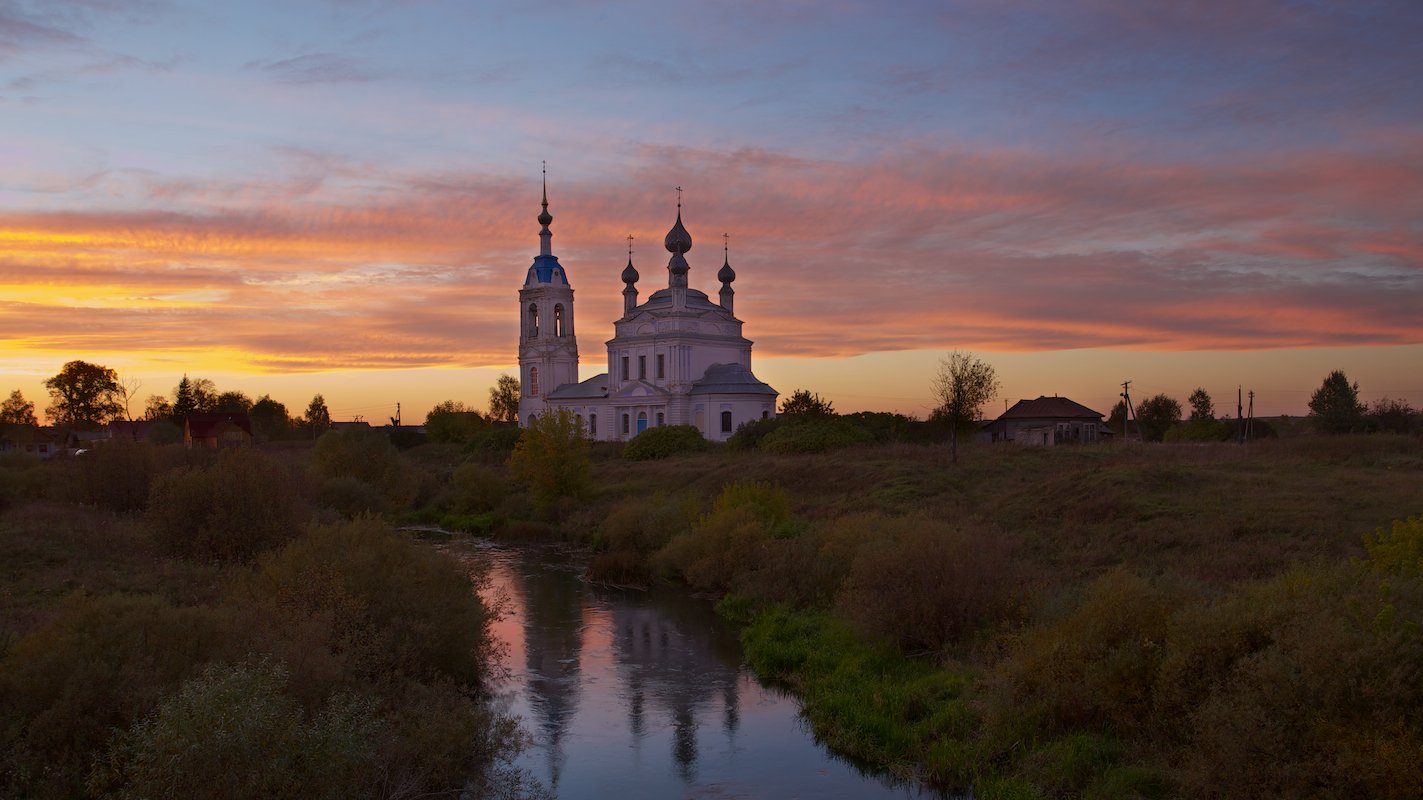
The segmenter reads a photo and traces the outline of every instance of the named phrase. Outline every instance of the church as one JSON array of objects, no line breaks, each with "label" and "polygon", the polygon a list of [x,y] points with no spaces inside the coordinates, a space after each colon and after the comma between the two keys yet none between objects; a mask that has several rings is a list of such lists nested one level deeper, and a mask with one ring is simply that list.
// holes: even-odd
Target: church
[{"label": "church", "polygon": [[680,195],[675,223],[663,241],[671,255],[667,265],[668,284],[639,302],[639,273],[633,265],[631,253],[622,274],[623,316],[614,323],[614,337],[607,341],[607,372],[579,382],[573,290],[567,272],[552,252],[546,181],[539,221],[540,248],[519,291],[520,426],[526,426],[543,414],[563,408],[575,416],[591,439],[611,441],[628,440],[650,427],[666,425],[695,425],[709,441],[725,441],[743,423],[775,416],[778,393],[751,372],[751,342],[742,335],[742,322],[733,315],[735,273],[726,257],[716,277],[721,284],[717,303],[689,284],[691,236],[682,223]]}]

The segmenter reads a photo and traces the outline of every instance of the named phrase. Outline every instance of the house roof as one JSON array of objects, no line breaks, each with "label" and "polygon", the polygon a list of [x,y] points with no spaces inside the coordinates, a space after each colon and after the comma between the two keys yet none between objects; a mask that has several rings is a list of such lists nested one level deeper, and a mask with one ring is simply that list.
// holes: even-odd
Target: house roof
[{"label": "house roof", "polygon": [[1104,415],[1064,397],[1052,396],[1054,397],[1041,396],[1035,399],[1020,400],[1000,416],[998,420],[1015,419],[1088,419],[1100,422]]},{"label": "house roof", "polygon": [[245,413],[196,413],[188,415],[185,419],[185,428],[191,438],[208,438],[219,435],[223,426],[229,424],[237,427],[250,436],[252,432],[250,417]]}]

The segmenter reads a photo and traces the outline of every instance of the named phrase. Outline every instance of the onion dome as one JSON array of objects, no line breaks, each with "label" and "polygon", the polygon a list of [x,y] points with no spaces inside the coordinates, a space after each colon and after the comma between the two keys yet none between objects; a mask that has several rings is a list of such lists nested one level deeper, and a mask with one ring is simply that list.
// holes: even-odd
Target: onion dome
[{"label": "onion dome", "polygon": [[724,259],[724,263],[717,274],[717,280],[723,283],[730,283],[734,281],[736,277],[734,270],[729,266],[729,260]]},{"label": "onion dome", "polygon": [[640,277],[638,272],[633,265],[631,258],[629,260],[621,275],[621,280],[626,284],[630,285],[636,282]]},{"label": "onion dome", "polygon": [[681,219],[679,202],[677,218],[675,224],[665,237],[665,246],[668,251],[677,254],[686,254],[692,247],[692,240]]},{"label": "onion dome", "polygon": [[685,276],[689,270],[689,265],[687,261],[683,256],[681,252],[674,252],[673,256],[669,259],[668,268],[669,272],[675,275]]}]

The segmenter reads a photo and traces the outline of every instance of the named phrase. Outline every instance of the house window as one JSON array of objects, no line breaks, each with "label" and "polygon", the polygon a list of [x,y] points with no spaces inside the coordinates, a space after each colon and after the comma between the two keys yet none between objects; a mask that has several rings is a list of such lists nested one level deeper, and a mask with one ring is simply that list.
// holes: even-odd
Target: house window
[{"label": "house window", "polygon": [[628,380],[629,374],[629,356],[622,356],[620,361],[621,367],[621,379],[625,381]]},{"label": "house window", "polygon": [[647,364],[645,355],[640,355],[638,358],[638,369],[639,379],[646,380],[646,368]]},{"label": "house window", "polygon": [[530,367],[530,397],[539,397],[539,376],[537,367]]},{"label": "house window", "polygon": [[554,335],[559,338],[565,334],[564,323],[564,311],[561,303],[554,306]]},{"label": "house window", "polygon": [[732,432],[732,411],[721,411],[721,432],[726,433]]},{"label": "house window", "polygon": [[597,418],[596,414],[589,414],[589,430],[590,436],[597,436]]},{"label": "house window", "polygon": [[539,334],[539,322],[537,305],[532,303],[529,307],[529,313],[528,328],[530,338],[536,338]]},{"label": "house window", "polygon": [[621,418],[622,426],[622,434],[627,435],[630,430],[630,419],[629,414],[624,413]]}]

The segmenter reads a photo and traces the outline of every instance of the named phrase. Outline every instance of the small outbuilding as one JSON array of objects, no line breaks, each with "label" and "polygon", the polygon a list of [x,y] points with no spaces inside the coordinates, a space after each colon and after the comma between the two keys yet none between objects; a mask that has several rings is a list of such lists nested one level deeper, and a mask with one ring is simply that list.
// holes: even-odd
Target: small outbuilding
[{"label": "small outbuilding", "polygon": [[1021,445],[1046,446],[1074,443],[1090,443],[1108,440],[1112,432],[1104,421],[1104,415],[1064,397],[1041,396],[1035,399],[1020,400],[996,419],[980,428],[977,439],[982,442],[1015,442]]}]

